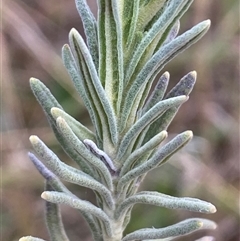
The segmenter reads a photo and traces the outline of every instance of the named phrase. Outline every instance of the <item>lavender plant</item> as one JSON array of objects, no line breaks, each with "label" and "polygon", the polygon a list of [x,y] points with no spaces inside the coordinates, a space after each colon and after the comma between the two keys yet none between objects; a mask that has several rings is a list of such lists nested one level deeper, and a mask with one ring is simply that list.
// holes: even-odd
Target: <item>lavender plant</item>
[{"label": "lavender plant", "polygon": [[[41,197],[46,200],[46,221],[51,241],[69,241],[63,226],[59,205],[66,204],[80,211],[88,224],[94,241],[167,240],[172,240],[176,237],[187,234],[200,229],[211,229],[216,227],[215,223],[209,220],[200,218],[193,218],[162,228],[145,228],[130,233],[123,237],[123,233],[130,219],[132,207],[138,203],[153,205],[173,209],[181,209],[204,213],[213,213],[217,210],[212,204],[195,198],[170,196],[159,192],[142,191],[138,192],[139,186],[148,172],[163,165],[172,155],[188,143],[193,135],[191,131],[186,131],[178,135],[165,144],[161,144],[167,137],[167,129],[181,105],[186,102],[196,80],[196,72],[192,71],[181,78],[178,84],[165,94],[169,80],[169,73],[165,72],[160,77],[150,95],[150,91],[154,81],[168,62],[203,36],[207,31],[210,25],[210,20],[203,21],[178,37],[180,25],[179,20],[194,0],[98,0],[98,15],[96,20],[85,0],[76,0],[76,6],[82,20],[86,37],[86,43],[76,29],[70,30],[69,39],[69,44],[64,45],[62,51],[63,61],[77,91],[81,97],[87,109],[94,127],[94,133],[90,130],[66,113],[45,85],[35,78],[30,79],[31,89],[42,107],[51,126],[64,151],[78,164],[79,170],[64,163],[36,136],[31,136],[30,141],[37,155],[29,152],[29,157],[39,171],[46,180],[46,188]],[[78,197],[64,186],[60,179],[75,184],[92,189],[96,196],[97,206]],[[43,241],[38,238],[29,236],[19,239],[23,241]]]}]

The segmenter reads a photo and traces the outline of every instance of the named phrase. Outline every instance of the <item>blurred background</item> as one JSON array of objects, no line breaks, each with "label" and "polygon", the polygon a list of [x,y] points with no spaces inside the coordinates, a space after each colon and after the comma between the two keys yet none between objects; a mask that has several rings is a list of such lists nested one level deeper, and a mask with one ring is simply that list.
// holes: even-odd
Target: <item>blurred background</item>
[{"label": "blurred background", "polygon": [[[175,85],[183,75],[193,70],[197,71],[198,79],[189,101],[184,105],[169,128],[170,137],[188,129],[193,130],[195,137],[184,149],[173,157],[167,164],[148,175],[141,188],[143,190],[154,190],[171,195],[197,197],[214,203],[218,210],[216,214],[208,215],[179,211],[143,205],[136,205],[133,211],[132,219],[125,233],[130,232],[138,228],[149,227],[162,227],[172,224],[189,217],[199,217],[210,218],[218,223],[217,231],[201,232],[177,240],[195,240],[205,234],[214,236],[217,241],[236,241],[240,239],[239,228],[239,183],[240,178],[239,149],[239,0],[226,1],[222,0],[196,0],[181,21],[181,33],[204,19],[211,19],[212,25],[208,33],[197,43],[181,54],[163,69],[170,72],[171,76],[169,89]],[[79,97],[75,91],[61,60],[61,46],[68,42],[68,34],[72,26],[82,33],[82,25],[75,6],[74,0],[7,0],[2,2],[1,9],[2,19],[1,30],[1,65],[2,69],[1,90],[1,133],[2,137],[1,150],[1,240],[10,241],[18,240],[21,236],[30,235],[49,240],[46,228],[44,224],[44,201],[40,198],[44,185],[44,181],[27,157],[27,152],[32,149],[28,140],[29,136],[33,134],[38,135],[64,162],[74,165],[61,149],[54,136],[39,105],[35,99],[29,87],[29,77],[36,77],[43,81],[52,92],[67,112],[91,128],[91,123]],[[66,206],[62,206],[63,219],[70,239],[87,241],[91,239],[86,225],[79,213]],[[72,185],[68,187],[83,199],[94,200],[94,194],[87,189]],[[96,14],[96,1],[88,0],[92,10]]]}]

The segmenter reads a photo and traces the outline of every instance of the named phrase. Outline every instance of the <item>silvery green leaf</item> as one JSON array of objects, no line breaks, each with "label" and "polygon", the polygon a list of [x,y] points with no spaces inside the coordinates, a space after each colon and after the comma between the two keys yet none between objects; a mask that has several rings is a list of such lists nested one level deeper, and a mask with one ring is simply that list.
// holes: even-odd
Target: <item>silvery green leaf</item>
[{"label": "silvery green leaf", "polygon": [[42,107],[46,115],[50,125],[53,130],[55,135],[62,147],[66,152],[76,163],[80,165],[81,169],[85,172],[94,175],[94,173],[89,168],[87,164],[82,161],[79,157],[79,156],[69,143],[63,138],[62,137],[60,133],[56,127],[56,123],[54,118],[52,117],[51,110],[54,107],[58,107],[56,108],[62,109],[61,105],[60,105],[54,97],[49,90],[42,82],[37,79],[31,77],[30,81],[30,85],[33,92],[38,101]]},{"label": "silvery green leaf", "polygon": [[167,62],[168,62],[179,53],[186,49],[204,35],[208,29],[210,25],[210,21],[206,20],[195,26],[191,29],[178,37],[158,50],[152,57],[145,65],[134,80],[133,83],[127,91],[124,99],[124,103],[122,107],[122,112],[124,113],[122,117],[121,126],[121,131],[125,127],[128,117],[135,99],[142,85],[150,80],[152,76],[156,75],[157,72],[158,74]]},{"label": "silvery green leaf", "polygon": [[34,154],[30,153],[28,153],[28,155],[30,159],[33,163],[42,176],[43,176],[55,191],[58,191],[66,193],[71,194],[71,193],[59,179],[56,175],[45,166]]},{"label": "silvery green leaf", "polygon": [[102,202],[105,202],[111,209],[113,206],[113,202],[112,197],[110,192],[104,185],[97,181],[96,181],[90,176],[80,171],[69,166],[68,166],[59,160],[57,156],[49,149],[47,147],[40,139],[35,136],[31,136],[30,138],[31,144],[32,142],[33,147],[36,151],[44,160],[49,169],[59,177],[66,181],[80,185],[91,189],[95,191],[101,196],[102,200]]},{"label": "silvery green leaf", "polygon": [[155,19],[156,20],[158,19],[160,15],[159,12],[163,13],[162,9],[166,8],[167,4],[168,6],[168,1],[166,0],[150,0],[152,1],[147,1],[147,3],[143,4],[142,2],[139,10],[138,27],[137,31],[143,31],[149,24],[151,22]]},{"label": "silvery green leaf", "polygon": [[122,19],[123,23],[123,38],[125,41],[124,43],[126,47],[126,53],[128,49],[129,50],[130,45],[131,46],[135,36],[136,28],[138,24],[139,6],[140,0],[125,0],[124,3],[124,7]]},{"label": "silvery green leaf", "polygon": [[[136,2],[138,3],[133,5],[133,1],[125,1],[124,19],[126,19],[125,24],[126,25],[124,30],[126,35],[124,35],[125,39],[128,39],[127,45],[127,49],[125,51],[125,62],[126,70],[129,66],[129,62],[130,64],[135,53],[136,56],[136,51],[138,47],[142,42],[141,42],[144,38],[151,27],[164,11],[166,8],[167,4],[165,4],[166,0],[160,0],[162,1],[157,0],[149,1],[144,5],[142,0]],[[137,69],[139,70],[147,59],[152,55],[152,51],[150,51],[148,46],[148,48],[142,56],[142,59],[138,63]],[[151,42],[156,42],[156,38]],[[137,4],[139,5],[139,9],[135,9],[138,7]],[[135,11],[138,12],[136,15]],[[157,34],[160,35],[162,34]]]},{"label": "silvery green leaf", "polygon": [[102,160],[107,167],[111,174],[113,175],[117,174],[117,170],[118,171],[110,157],[104,151],[100,150],[94,142],[88,139],[86,139],[82,141],[92,153],[101,160]]},{"label": "silvery green leaf", "polygon": [[[145,133],[145,138],[143,142],[144,143],[150,139],[157,132],[167,129],[175,115],[176,115],[180,107],[181,106],[177,106],[169,109],[159,118],[153,123],[150,126],[146,134]],[[180,95],[184,95],[188,96],[191,92],[195,84],[197,75],[195,70],[186,75],[182,78],[181,79],[176,86],[171,89],[167,94],[165,98],[166,99],[173,97],[175,97]]]},{"label": "silvery green leaf", "polygon": [[123,61],[122,38],[122,25],[120,8],[121,8],[122,1],[112,0],[99,0],[98,3],[99,8],[98,15],[98,31],[99,37],[100,55],[100,61],[99,74],[101,82],[104,87],[107,96],[111,104],[118,114],[120,106],[122,96],[123,86]]},{"label": "silvery green leaf", "polygon": [[152,123],[153,123],[154,120],[158,118],[168,109],[175,106],[178,106],[187,101],[188,97],[184,96],[179,96],[173,98],[161,101],[154,106],[149,110],[138,120],[136,122],[125,135],[119,146],[117,158],[120,159],[125,153],[130,143],[133,139],[139,135],[139,133]]},{"label": "silvery green leaf", "polygon": [[122,176],[132,169],[134,166],[135,162],[145,154],[160,145],[161,142],[167,137],[167,133],[166,131],[162,131],[162,132],[156,135],[150,140],[142,146],[130,154],[128,158],[124,161],[123,166],[121,169],[120,176],[119,174],[120,178]]},{"label": "silvery green leaf", "polygon": [[98,218],[99,222],[101,222],[108,236],[112,237],[112,229],[111,222],[109,218],[106,213],[99,208],[87,201],[84,201],[63,193],[51,191],[46,191],[42,193],[41,197],[47,201],[59,204],[66,204],[76,209],[89,213],[97,218]]},{"label": "silvery green leaf", "polygon": [[177,85],[172,88],[167,94],[165,98],[166,99],[173,97],[174,97],[182,95],[189,95],[191,92],[196,82],[197,75],[196,71],[191,71],[180,79],[180,80],[177,84]]},{"label": "silvery green leaf", "polygon": [[214,229],[216,228],[216,224],[212,221],[204,219],[196,218],[191,218],[193,219],[188,219],[173,225],[163,228],[156,229],[154,228],[147,228],[138,230],[127,235],[121,241],[140,240],[155,239],[173,237],[177,237],[191,233],[200,229]]},{"label": "silvery green leaf", "polygon": [[91,97],[86,91],[84,87],[84,81],[83,79],[84,77],[82,72],[78,70],[74,57],[69,46],[70,45],[65,44],[62,49],[62,58],[65,66],[72,80],[77,91],[81,97],[88,112],[90,116],[91,120],[94,125],[98,139],[102,139],[101,123],[99,117],[94,109],[94,106]]},{"label": "silvery green leaf", "polygon": [[71,144],[78,154],[92,166],[97,169],[102,179],[102,182],[111,190],[113,189],[112,182],[112,178],[110,173],[108,169],[104,163],[99,159],[95,156],[93,154],[90,150],[88,150],[86,146],[81,142],[73,132],[64,119],[60,117],[57,118],[57,123],[58,127],[62,134]]},{"label": "silvery green leaf", "polygon": [[119,190],[120,191],[125,184],[136,178],[165,163],[169,158],[171,156],[189,142],[193,135],[191,131],[186,131],[178,135],[162,147],[157,150],[150,159],[138,166],[134,168],[123,176],[119,181],[118,184],[117,190]]},{"label": "silvery green leaf", "polygon": [[[193,2],[195,0],[186,0],[185,2],[184,0],[182,7],[181,5],[181,9],[175,17],[173,21],[169,24],[168,28],[167,28],[164,33],[160,38],[159,35],[158,35],[155,41],[155,44],[156,42],[158,43],[152,46],[151,46],[153,50],[153,47],[155,47],[154,51],[154,53],[160,49],[160,47],[166,44],[167,38],[171,35],[171,31],[175,28],[173,27],[179,24],[178,23],[180,19],[183,15],[188,9]],[[174,33],[173,35],[171,40],[175,39],[174,38]],[[176,29],[177,32],[179,30],[177,29]],[[169,40],[168,44],[170,42]],[[178,26],[176,27],[178,28]],[[175,34],[177,34],[176,32]]]},{"label": "silvery green leaf", "polygon": [[141,42],[138,46],[131,59],[129,65],[128,63],[126,74],[125,76],[126,82],[129,82],[143,54],[147,48],[158,34],[162,35],[169,25],[174,24],[172,23],[176,21],[175,19],[177,15],[181,12],[185,5],[188,1],[186,0],[173,0],[168,4],[166,8],[157,20],[145,35]]},{"label": "silvery green leaf", "polygon": [[61,106],[54,97],[46,86],[39,80],[35,78],[31,78],[30,81],[30,86],[36,98],[42,107],[45,112],[49,115],[52,107],[57,107],[61,109],[63,108]]},{"label": "silvery green leaf", "polygon": [[94,65],[95,63],[95,65],[97,69],[99,64],[98,47],[98,40],[97,25],[96,20],[85,0],[75,0],[76,6],[79,14],[83,23],[84,30],[86,37],[87,42],[89,50],[93,59]]},{"label": "silvery green leaf", "polygon": [[[36,158],[36,156],[31,153],[29,153],[29,157],[34,164],[38,170],[44,177],[54,190],[59,192],[63,192],[73,196],[73,197],[77,197],[72,193],[70,192],[58,178],[58,177],[49,170],[44,165],[41,161]],[[93,235],[95,241],[104,241],[101,239],[100,232],[101,234],[100,228],[98,224],[94,219],[91,214],[82,211],[81,213],[85,219],[88,224],[89,228],[90,228]]]},{"label": "silvery green leaf", "polygon": [[113,109],[111,105],[100,81],[95,67],[90,54],[87,47],[84,42],[80,34],[74,29],[71,29],[69,36],[70,44],[75,54],[75,58],[77,59],[79,70],[83,73],[84,77],[84,87],[87,94],[90,99],[91,97],[92,106],[94,106],[96,114],[98,114],[100,118],[104,134],[104,138],[106,137],[109,139],[103,141],[103,145],[105,141],[106,141],[106,145],[110,145],[109,138],[110,138],[113,144],[117,143],[118,134],[117,130],[116,117]]},{"label": "silvery green leaf", "polygon": [[185,197],[175,197],[160,193],[154,192],[150,192],[144,191],[146,192],[140,192],[135,195],[129,197],[123,201],[117,209],[115,213],[115,217],[116,219],[121,218],[122,215],[123,217],[130,207],[138,203],[147,204],[152,205],[159,206],[171,209],[182,209],[195,212],[208,213],[212,213],[216,212],[216,210],[215,206],[208,202],[200,200],[200,199]]},{"label": "silvery green leaf", "polygon": [[61,117],[67,122],[69,126],[80,140],[82,141],[85,139],[89,139],[95,142],[96,142],[95,135],[90,130],[75,119],[64,111],[58,108],[53,107],[51,110],[51,113],[53,117],[55,120],[59,117]]},{"label": "silvery green leaf", "polygon": [[[160,101],[162,100],[168,85],[170,76],[169,72],[165,72],[159,79],[154,89],[148,99],[144,107],[141,111],[141,113],[145,113],[146,112],[152,107]],[[185,95],[187,94],[182,94]]]},{"label": "silvery green leaf", "polygon": [[[59,207],[58,204],[47,202],[46,203],[46,210],[45,214],[46,218],[46,222],[49,234],[51,241],[69,241],[69,240],[66,234],[62,221],[61,212]],[[46,184],[46,189],[47,191],[51,191],[53,190],[49,183]]]}]

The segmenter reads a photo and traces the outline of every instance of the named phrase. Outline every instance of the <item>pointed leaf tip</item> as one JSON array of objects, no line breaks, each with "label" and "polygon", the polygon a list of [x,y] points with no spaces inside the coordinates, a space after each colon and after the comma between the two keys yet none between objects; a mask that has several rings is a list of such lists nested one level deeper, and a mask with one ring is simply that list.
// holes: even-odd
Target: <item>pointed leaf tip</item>
[{"label": "pointed leaf tip", "polygon": [[79,34],[79,32],[74,28],[72,28],[69,33],[69,36],[73,36],[77,34]]}]

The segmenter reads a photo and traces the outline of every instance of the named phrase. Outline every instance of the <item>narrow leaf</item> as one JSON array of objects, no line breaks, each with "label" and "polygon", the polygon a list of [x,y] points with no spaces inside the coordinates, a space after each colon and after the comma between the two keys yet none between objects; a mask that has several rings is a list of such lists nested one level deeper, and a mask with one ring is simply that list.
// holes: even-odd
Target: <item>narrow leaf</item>
[{"label": "narrow leaf", "polygon": [[171,29],[166,38],[166,39],[163,44],[166,44],[172,41],[177,35],[179,31],[180,27],[180,21],[178,20]]},{"label": "narrow leaf", "polygon": [[122,176],[132,169],[136,161],[143,156],[143,155],[157,147],[167,136],[167,132],[166,131],[162,131],[162,132],[156,135],[150,140],[141,147],[134,151],[125,161],[122,168],[119,176],[121,177]]},{"label": "narrow leaf", "polygon": [[66,121],[69,126],[80,140],[82,141],[85,139],[89,139],[95,142],[96,142],[95,137],[95,136],[90,130],[75,119],[71,116],[62,110],[58,108],[53,107],[51,110],[51,113],[52,115],[55,120],[59,117],[61,117]]},{"label": "narrow leaf", "polygon": [[98,68],[99,63],[98,48],[98,40],[97,25],[96,20],[85,0],[75,0],[76,6],[79,14],[82,20],[88,46],[90,52],[94,63],[96,68]]},{"label": "narrow leaf", "polygon": [[42,176],[43,176],[55,191],[63,192],[68,194],[72,194],[66,187],[53,172],[48,169],[34,154],[30,153],[28,153],[28,155],[30,159],[33,163]]},{"label": "narrow leaf", "polygon": [[39,80],[35,78],[31,78],[30,81],[30,86],[36,98],[42,107],[47,116],[49,116],[51,117],[50,111],[52,107],[56,107],[60,109],[62,109],[61,105],[59,104],[55,98],[51,93],[47,87]]},{"label": "narrow leaf", "polygon": [[59,117],[58,116],[57,121],[58,127],[64,137],[71,143],[73,147],[77,152],[83,158],[100,172],[103,179],[102,181],[108,186],[111,191],[113,187],[112,184],[112,180],[111,175],[108,169],[104,163],[99,159],[95,156],[93,155],[91,151],[87,149],[87,148],[77,137],[72,131],[63,118]]},{"label": "narrow leaf", "polygon": [[195,42],[205,34],[208,29],[210,25],[210,21],[206,20],[191,29],[178,37],[158,50],[152,57],[145,65],[137,76],[130,88],[127,92],[122,111],[124,113],[122,119],[121,128],[122,130],[125,126],[128,116],[130,112],[135,99],[142,85],[146,82],[148,82],[151,77],[159,73],[166,63],[170,61],[173,57],[187,48]]},{"label": "narrow leaf", "polygon": [[137,30],[140,31],[142,31],[147,28],[146,27],[153,19],[164,6],[167,5],[168,0],[150,0],[152,1],[148,1],[147,4],[146,4],[142,6],[141,7],[139,11],[140,13],[139,12],[138,26]]},{"label": "narrow leaf", "polygon": [[77,65],[74,59],[74,57],[69,46],[70,45],[65,44],[62,49],[62,58],[65,66],[70,76],[77,91],[81,97],[88,112],[90,116],[92,122],[96,130],[96,133],[99,139],[102,139],[101,121],[100,121],[99,117],[94,109],[94,106],[90,97],[87,93],[84,86],[84,77],[82,71],[78,70]]},{"label": "narrow leaf", "polygon": [[175,197],[155,192],[150,192],[144,191],[146,192],[140,192],[135,195],[132,196],[123,201],[123,202],[118,208],[115,213],[117,219],[118,218],[125,215],[129,208],[134,205],[138,203],[159,206],[171,209],[182,209],[195,212],[208,213],[212,213],[216,212],[216,210],[215,206],[208,202],[200,200],[200,199],[184,197],[178,198],[180,197]]},{"label": "narrow leaf", "polygon": [[47,241],[39,238],[38,238],[30,236],[27,236],[20,238],[19,241]]},{"label": "narrow leaf", "polygon": [[138,177],[146,173],[160,165],[164,164],[168,159],[168,158],[185,145],[189,142],[193,135],[191,131],[185,131],[177,136],[158,150],[154,154],[151,158],[139,166],[136,167],[124,175],[119,181],[118,186],[118,190],[120,191],[125,184]]},{"label": "narrow leaf", "polygon": [[78,173],[74,170],[65,164],[61,162],[55,154],[49,149],[47,147],[40,139],[35,136],[30,136],[30,140],[33,146],[36,151],[44,160],[49,169],[59,177],[71,183],[74,183],[91,189],[97,191],[102,198],[111,209],[113,206],[113,202],[110,191],[99,182],[95,181],[93,178],[82,172],[78,170],[77,169]]},{"label": "narrow leaf", "polygon": [[125,77],[126,81],[128,82],[133,74],[144,52],[154,39],[159,33],[163,34],[166,29],[171,23],[182,9],[186,0],[185,1],[181,0],[172,0],[174,1],[170,1],[169,5],[166,7],[165,11],[161,14],[159,18],[153,25],[145,35],[141,42],[138,46],[136,51],[134,53],[128,66]]},{"label": "narrow leaf", "polygon": [[[134,36],[136,31],[135,31],[138,24],[139,6],[140,0],[131,0],[129,1],[124,1],[124,11],[123,20],[125,24],[124,29],[124,35],[125,33],[124,39],[126,39],[126,47],[128,50],[130,46],[131,46],[135,36]],[[128,15],[127,18],[126,20],[126,15]],[[131,14],[128,14],[129,13]]]},{"label": "narrow leaf", "polygon": [[69,143],[63,138],[62,137],[60,133],[56,127],[56,123],[54,118],[52,117],[51,110],[54,107],[58,107],[56,108],[62,109],[61,105],[60,105],[54,97],[49,90],[42,82],[37,79],[31,77],[30,81],[30,85],[33,92],[36,98],[42,107],[50,125],[53,130],[56,137],[59,142],[64,150],[81,168],[84,172],[88,173],[97,178],[97,176],[93,171],[89,169],[88,164],[83,162],[84,161],[79,158],[79,156]]},{"label": "narrow leaf", "polygon": [[122,95],[123,87],[123,61],[122,38],[122,24],[121,20],[120,13],[121,2],[116,0],[99,0],[99,5],[101,6],[99,9],[99,35],[101,36],[100,41],[100,66],[99,71],[100,79],[104,87],[109,100],[111,104],[117,113],[119,112]]},{"label": "narrow leaf", "polygon": [[196,82],[197,75],[196,71],[191,71],[193,72],[190,72],[180,79],[180,80],[177,84],[177,85],[172,88],[167,94],[165,98],[166,99],[173,97],[179,96],[182,95],[189,95],[191,92]]},{"label": "narrow leaf", "polygon": [[[30,153],[29,152],[29,157],[38,170],[44,177],[47,181],[49,185],[53,188],[53,190],[60,192],[63,192],[72,196],[75,197],[75,195],[68,190],[64,185],[58,178],[58,177],[49,170],[34,154]],[[91,214],[82,212],[81,213],[85,219],[88,224],[89,228],[90,228],[93,235],[95,241],[102,241],[102,240],[99,235],[101,234],[100,229],[98,224],[94,219]]]},{"label": "narrow leaf", "polygon": [[[159,132],[163,130],[166,130],[170,124],[172,120],[178,111],[180,107],[181,106],[177,106],[169,109],[159,118],[153,123],[150,126],[146,134],[145,133],[145,138],[143,142],[144,143],[150,139],[154,136],[156,132]],[[183,77],[178,83],[178,84],[169,91],[165,98],[166,99],[182,95],[184,95],[188,96],[191,92],[195,84],[197,75],[195,71],[192,71]]]},{"label": "narrow leaf", "polygon": [[[96,109],[95,112],[100,116],[102,125],[103,131],[110,131],[110,136],[113,144],[116,144],[118,136],[117,130],[116,119],[113,109],[108,99],[101,83],[98,76],[96,69],[94,65],[90,54],[87,47],[84,42],[80,34],[73,28],[69,34],[70,44],[75,52],[75,55],[78,61],[79,65],[79,69],[82,70],[85,76],[84,80],[85,82],[84,86],[86,91],[88,88],[88,96],[91,97]],[[108,135],[104,135],[104,137],[106,136]]]},{"label": "narrow leaf", "polygon": [[66,194],[52,191],[50,191],[52,192],[46,191],[42,193],[41,197],[47,201],[60,204],[66,204],[76,209],[78,209],[82,211],[87,212],[94,216],[98,218],[99,221],[103,224],[104,228],[106,231],[107,235],[111,237],[112,235],[112,228],[110,220],[108,216],[99,208],[87,201],[85,201],[78,199]]},{"label": "narrow leaf", "polygon": [[119,147],[118,154],[117,158],[120,159],[125,153],[130,143],[134,138],[138,136],[138,135],[144,128],[148,126],[157,118],[158,118],[168,109],[175,106],[178,106],[187,101],[188,97],[184,96],[179,96],[177,97],[176,97],[161,101],[154,106],[138,120],[137,121],[130,129],[126,134],[121,142],[120,146]]},{"label": "narrow leaf", "polygon": [[[51,241],[69,241],[69,240],[66,234],[62,221],[61,213],[60,209],[58,205],[54,203],[46,202],[46,210],[45,214],[46,218],[46,222],[47,226]],[[46,189],[47,191],[51,191],[52,189],[49,183],[46,184]]]},{"label": "narrow leaf", "polygon": [[154,89],[148,99],[144,107],[141,111],[142,114],[146,112],[152,107],[160,101],[162,100],[168,85],[170,76],[169,72],[165,72],[159,79]]},{"label": "narrow leaf", "polygon": [[179,236],[188,234],[200,229],[215,229],[217,225],[213,222],[209,220],[197,218],[191,218],[193,219],[188,219],[173,225],[163,228],[156,229],[154,228],[147,228],[138,230],[127,235],[121,240],[123,241],[138,240],[155,239],[173,237],[177,237]]}]

